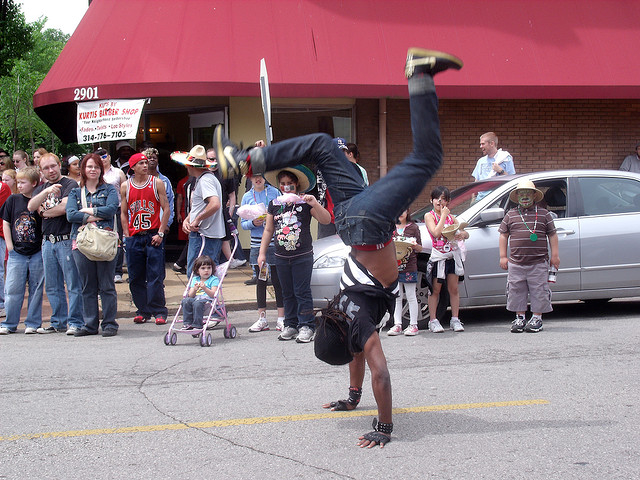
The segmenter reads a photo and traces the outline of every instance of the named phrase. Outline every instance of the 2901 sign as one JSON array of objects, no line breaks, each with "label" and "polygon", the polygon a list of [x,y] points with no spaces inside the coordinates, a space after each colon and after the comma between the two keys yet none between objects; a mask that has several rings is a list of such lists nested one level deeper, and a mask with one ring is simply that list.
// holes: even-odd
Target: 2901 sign
[{"label": "2901 sign", "polygon": [[94,87],[90,87],[74,88],[74,100],[77,101],[87,100],[98,99],[98,86]]}]

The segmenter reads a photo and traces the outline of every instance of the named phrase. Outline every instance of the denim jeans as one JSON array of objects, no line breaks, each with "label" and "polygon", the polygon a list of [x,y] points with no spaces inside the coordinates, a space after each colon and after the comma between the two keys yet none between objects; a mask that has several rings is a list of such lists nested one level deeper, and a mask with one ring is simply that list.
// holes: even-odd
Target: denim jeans
[{"label": "denim jeans", "polygon": [[282,290],[285,318],[284,323],[286,327],[290,327],[299,328],[306,325],[315,331],[315,318],[310,283],[313,265],[313,254],[311,251],[309,254],[291,258],[276,257],[276,267]]},{"label": "denim jeans", "polygon": [[202,321],[206,307],[211,308],[210,303],[212,299],[207,296],[192,297],[183,298],[182,303],[183,320],[184,326],[192,325],[197,328],[201,327],[203,325]]},{"label": "denim jeans", "polygon": [[[196,232],[191,232],[189,235],[189,239],[187,259],[187,276],[191,276],[194,263],[197,257],[201,255],[208,255],[214,262],[220,253],[222,245],[222,238],[211,238],[202,236]],[[203,238],[204,238],[204,247],[201,254],[200,250],[202,246]]]},{"label": "denim jeans", "polygon": [[133,301],[137,310],[137,314],[147,319],[153,316],[166,318],[168,313],[165,298],[164,281],[166,273],[165,268],[165,258],[164,241],[158,246],[153,246],[151,242],[153,236],[149,234],[125,237],[126,253],[129,281],[129,286]]},{"label": "denim jeans", "polygon": [[[5,279],[4,256],[0,262],[0,309],[5,308]],[[0,252],[3,256],[6,251],[6,242],[4,238],[0,236]]]},{"label": "denim jeans", "polygon": [[7,263],[7,275],[5,285],[5,302],[6,318],[2,325],[10,330],[15,331],[19,323],[27,282],[29,287],[28,308],[27,316],[24,322],[26,327],[39,328],[42,323],[42,302],[44,287],[44,271],[41,251],[29,256],[10,251]]},{"label": "denim jeans", "polygon": [[117,330],[119,325],[116,321],[117,309],[117,297],[114,280],[115,268],[117,260],[115,257],[111,262],[93,261],[86,258],[77,248],[73,253],[80,279],[82,289],[83,303],[84,328],[91,333],[97,333],[100,325],[98,299],[99,294],[103,311],[102,330],[113,329]]},{"label": "denim jeans", "polygon": [[410,95],[411,124],[413,135],[413,150],[405,159],[390,170],[388,174],[367,188],[363,178],[352,166],[342,151],[333,142],[331,137],[325,134],[313,134],[281,141],[262,149],[267,171],[276,170],[301,163],[314,162],[323,175],[335,205],[334,210],[336,230],[346,245],[372,245],[384,243],[390,240],[395,227],[395,221],[399,214],[410,206],[443,162],[438,113],[438,100],[434,90],[424,93]]},{"label": "denim jeans", "polygon": [[[78,273],[74,259],[71,252],[72,240],[68,239],[54,243],[43,239],[42,250],[45,281],[45,290],[52,309],[51,325],[58,330],[62,330],[70,326],[81,328],[84,324],[82,312],[83,308],[81,287]],[[65,282],[69,297],[69,303],[67,306],[67,298],[65,290]]]}]

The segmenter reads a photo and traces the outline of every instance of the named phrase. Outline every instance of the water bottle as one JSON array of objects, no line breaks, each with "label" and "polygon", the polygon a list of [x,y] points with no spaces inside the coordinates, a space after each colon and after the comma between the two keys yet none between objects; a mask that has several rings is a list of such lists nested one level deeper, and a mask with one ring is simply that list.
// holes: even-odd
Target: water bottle
[{"label": "water bottle", "polygon": [[556,283],[558,270],[555,266],[551,265],[548,274],[548,282],[552,283]]}]

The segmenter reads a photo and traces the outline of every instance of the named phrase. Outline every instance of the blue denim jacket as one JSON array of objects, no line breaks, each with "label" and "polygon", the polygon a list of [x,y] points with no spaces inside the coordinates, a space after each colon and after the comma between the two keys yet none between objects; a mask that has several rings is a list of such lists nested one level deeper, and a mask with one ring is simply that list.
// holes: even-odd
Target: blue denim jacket
[{"label": "blue denim jacket", "polygon": [[[86,191],[86,196],[87,206],[96,208],[95,216],[103,218],[95,224],[100,228],[113,230],[114,226],[114,216],[118,208],[118,198],[116,188],[112,185],[105,183],[97,187],[96,192],[92,194]],[[87,223],[88,215],[79,211],[82,209],[81,189],[86,187],[79,187],[71,190],[68,197],[66,208],[66,212],[67,220],[72,224],[71,237],[76,239],[79,227]]]}]

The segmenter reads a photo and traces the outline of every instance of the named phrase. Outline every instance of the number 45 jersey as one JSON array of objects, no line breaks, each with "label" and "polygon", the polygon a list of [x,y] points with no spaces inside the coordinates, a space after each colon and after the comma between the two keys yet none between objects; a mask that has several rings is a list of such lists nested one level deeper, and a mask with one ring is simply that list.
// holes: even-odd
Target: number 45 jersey
[{"label": "number 45 jersey", "polygon": [[151,230],[157,231],[160,226],[160,203],[155,181],[156,177],[149,175],[146,182],[142,185],[135,184],[131,178],[127,182],[126,199],[128,207],[129,225],[129,235],[131,236]]}]

